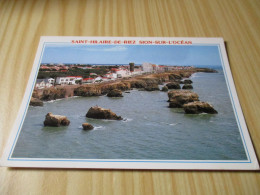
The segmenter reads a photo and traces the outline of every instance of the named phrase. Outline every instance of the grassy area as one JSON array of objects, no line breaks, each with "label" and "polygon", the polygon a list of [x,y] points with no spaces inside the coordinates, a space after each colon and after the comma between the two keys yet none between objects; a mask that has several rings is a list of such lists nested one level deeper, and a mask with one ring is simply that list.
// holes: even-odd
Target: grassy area
[{"label": "grassy area", "polygon": [[83,76],[81,77],[86,78],[90,77],[90,73],[96,73],[98,75],[102,75],[106,74],[109,70],[107,68],[103,67],[99,67],[95,69],[88,69],[74,68],[70,68],[67,72],[49,71],[44,71],[40,70],[38,74],[38,79],[42,79],[51,77],[52,78],[60,77],[73,76]]}]

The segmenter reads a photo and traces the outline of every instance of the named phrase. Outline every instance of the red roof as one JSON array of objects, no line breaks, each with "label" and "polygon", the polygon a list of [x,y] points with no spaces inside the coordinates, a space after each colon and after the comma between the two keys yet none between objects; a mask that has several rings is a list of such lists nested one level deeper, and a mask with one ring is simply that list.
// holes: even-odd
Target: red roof
[{"label": "red roof", "polygon": [[93,78],[84,78],[83,80],[85,81],[86,80],[93,80]]}]

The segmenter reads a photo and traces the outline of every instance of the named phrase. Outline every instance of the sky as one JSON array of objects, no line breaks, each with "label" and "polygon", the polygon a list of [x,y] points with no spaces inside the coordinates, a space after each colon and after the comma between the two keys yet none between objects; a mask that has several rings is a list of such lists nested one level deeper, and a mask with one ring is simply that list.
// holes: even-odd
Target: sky
[{"label": "sky", "polygon": [[218,48],[217,46],[206,46],[184,45],[86,45],[64,44],[46,44],[45,49],[43,54],[42,63],[58,63],[97,64],[129,64],[129,62],[133,62],[136,64],[141,64],[147,62],[155,64],[166,65],[205,65],[209,66],[213,65],[216,66],[221,64]]}]

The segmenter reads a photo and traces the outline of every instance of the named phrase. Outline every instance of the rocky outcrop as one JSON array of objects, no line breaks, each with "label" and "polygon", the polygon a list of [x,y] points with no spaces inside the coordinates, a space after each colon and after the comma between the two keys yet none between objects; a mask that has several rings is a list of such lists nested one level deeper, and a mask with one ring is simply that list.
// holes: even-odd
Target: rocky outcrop
[{"label": "rocky outcrop", "polygon": [[180,84],[176,82],[171,82],[165,85],[169,88],[167,89],[181,89]]},{"label": "rocky outcrop", "polygon": [[190,84],[184,84],[182,88],[183,89],[193,89],[193,86]]},{"label": "rocky outcrop", "polygon": [[74,95],[77,96],[89,97],[92,96],[100,96],[102,95],[100,87],[94,86],[81,86],[77,88],[74,91]]},{"label": "rocky outcrop", "polygon": [[131,87],[132,88],[143,88],[147,87],[147,85],[145,81],[141,80],[132,80],[130,81]]},{"label": "rocky outcrop", "polygon": [[199,101],[199,95],[191,91],[185,90],[175,90],[173,91],[168,92],[169,102],[169,107],[172,108],[182,108],[184,104],[195,101]]},{"label": "rocky outcrop", "polygon": [[189,78],[192,74],[194,72],[188,71],[184,72],[184,71],[180,73],[181,77],[185,78]]},{"label": "rocky outcrop", "polygon": [[167,92],[168,91],[168,87],[167,86],[163,86],[161,91]]},{"label": "rocky outcrop", "polygon": [[86,115],[86,117],[91,118],[97,119],[101,119],[118,120],[122,120],[122,117],[120,116],[118,116],[113,112],[109,109],[105,109],[97,106],[93,107],[91,107],[88,111]]},{"label": "rocky outcrop", "polygon": [[213,73],[217,73],[218,71],[213,69],[207,68],[195,68],[196,72],[200,72]]},{"label": "rocky outcrop", "polygon": [[44,89],[42,93],[42,95],[40,99],[44,101],[56,100],[57,99],[65,98],[66,94],[66,90],[63,88],[46,88],[48,89]]},{"label": "rocky outcrop", "polygon": [[91,130],[95,128],[91,125],[92,124],[87,123],[84,123],[82,124],[83,130]]},{"label": "rocky outcrop", "polygon": [[144,81],[147,85],[158,84],[161,82],[160,79],[159,79],[155,77],[150,76],[148,77],[143,77],[139,78],[139,79]]},{"label": "rocky outcrop", "polygon": [[128,90],[132,89],[131,88],[131,86],[130,82],[117,82],[113,83],[102,83],[96,86],[98,88],[100,88],[102,96],[103,95],[109,93],[109,91],[116,89],[123,91]]},{"label": "rocky outcrop", "polygon": [[109,91],[107,95],[109,97],[123,97],[122,93],[123,92],[118,89],[114,89],[110,91]]},{"label": "rocky outcrop", "polygon": [[43,106],[43,101],[40,100],[36,98],[32,97],[31,96],[30,104],[28,105],[33,106]]},{"label": "rocky outcrop", "polygon": [[148,85],[146,86],[148,87],[143,88],[147,91],[159,91],[160,90],[158,84],[150,84]]},{"label": "rocky outcrop", "polygon": [[[149,91],[158,90],[158,88],[154,86],[166,82],[173,82],[178,84],[182,83],[187,84],[181,79],[190,77],[193,73],[198,72],[218,72],[214,70],[207,68],[191,68],[186,70],[174,70],[167,72],[159,73],[144,75],[136,76],[133,78],[123,78],[119,80],[92,84],[73,85],[67,86],[69,85],[50,87],[52,88],[40,89],[35,89],[32,96],[33,97],[43,101],[46,101],[58,99],[74,96],[86,96],[84,97],[106,95],[110,90],[117,89],[123,91],[129,90],[133,88],[141,88]],[[170,86],[169,89],[181,89],[177,86],[172,88]]]},{"label": "rocky outcrop", "polygon": [[51,126],[56,127],[63,126],[67,126],[71,123],[70,122],[67,118],[66,116],[58,115],[53,115],[52,113],[48,113],[45,117],[44,126]]},{"label": "rocky outcrop", "polygon": [[193,83],[192,80],[188,79],[186,79],[182,82],[185,84],[192,84]]},{"label": "rocky outcrop", "polygon": [[34,90],[32,94],[32,97],[35,98],[40,99],[40,95],[38,90]]},{"label": "rocky outcrop", "polygon": [[173,73],[169,75],[169,80],[171,81],[180,80],[182,78],[180,74],[174,73]]},{"label": "rocky outcrop", "polygon": [[152,91],[159,90],[158,84],[160,84],[164,81],[163,80],[162,78],[144,77],[140,77],[140,78],[132,80],[129,81],[131,85],[131,88],[142,88],[146,90],[147,91]]},{"label": "rocky outcrop", "polygon": [[191,102],[183,105],[184,110],[186,114],[195,114],[204,113],[215,114],[219,113],[213,108],[213,106],[206,102],[194,101],[196,102]]}]

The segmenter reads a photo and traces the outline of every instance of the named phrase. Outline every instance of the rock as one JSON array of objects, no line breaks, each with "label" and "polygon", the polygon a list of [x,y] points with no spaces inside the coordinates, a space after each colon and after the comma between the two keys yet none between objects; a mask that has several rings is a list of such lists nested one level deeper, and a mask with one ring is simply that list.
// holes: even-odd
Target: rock
[{"label": "rock", "polygon": [[31,96],[30,104],[28,105],[33,106],[43,106],[43,101],[40,100],[36,98],[32,97]]},{"label": "rock", "polygon": [[67,118],[66,116],[58,115],[53,115],[52,113],[48,113],[45,118],[44,125],[45,126],[52,126],[56,127],[63,126],[67,126],[71,123],[70,122]]},{"label": "rock", "polygon": [[193,86],[190,84],[184,84],[182,88],[183,89],[193,89]]},{"label": "rock", "polygon": [[165,85],[169,88],[167,89],[181,89],[180,84],[176,82],[171,82]]},{"label": "rock", "polygon": [[130,93],[130,91],[125,91],[125,93]]},{"label": "rock", "polygon": [[40,99],[40,95],[38,90],[34,90],[32,94],[32,97],[39,99]]},{"label": "rock", "polygon": [[170,80],[173,81],[171,80],[181,79],[181,76],[177,74],[172,73],[172,74],[169,75],[169,80]]},{"label": "rock", "polygon": [[192,84],[193,83],[190,79],[186,79],[182,82],[185,84]]},{"label": "rock", "polygon": [[86,115],[86,117],[91,118],[97,119],[101,119],[118,120],[122,120],[122,117],[120,116],[118,116],[113,112],[109,109],[105,109],[97,106],[93,107],[91,107],[88,111]]},{"label": "rock", "polygon": [[92,124],[87,123],[84,123],[82,124],[83,130],[91,130],[95,128],[91,125]]},{"label": "rock", "polygon": [[204,113],[215,114],[219,113],[213,108],[213,106],[206,102],[194,101],[196,102],[191,102],[183,105],[184,110],[186,114],[195,114]]},{"label": "rock", "polygon": [[147,87],[147,85],[145,81],[141,80],[132,80],[131,82],[130,80],[131,86],[131,88],[143,88]]},{"label": "rock", "polygon": [[149,84],[146,88],[145,86],[145,90],[148,91],[156,91],[160,90],[158,85],[156,84]]},{"label": "rock", "polygon": [[119,81],[121,82],[109,83],[105,83],[107,82],[101,83],[97,86],[101,89],[101,94],[104,95],[108,93],[112,90],[117,89],[122,91],[127,90],[128,90],[132,87],[131,86],[130,82],[123,82]]},{"label": "rock", "polygon": [[182,72],[180,73],[181,77],[185,78],[189,78],[192,74],[192,72]]},{"label": "rock", "polygon": [[169,99],[168,101],[170,102],[169,105],[170,108],[182,108],[184,104],[195,101],[199,101],[199,95],[191,91],[185,90],[175,90],[173,91],[169,91],[168,94]]},{"label": "rock", "polygon": [[167,86],[163,86],[163,87],[161,91],[167,92],[168,91],[168,87]]},{"label": "rock", "polygon": [[109,97],[123,97],[122,93],[123,92],[117,89],[112,89],[114,90],[109,91],[107,95]]},{"label": "rock", "polygon": [[58,99],[65,98],[66,94],[66,90],[63,88],[46,88],[48,89],[44,89],[41,97],[41,100],[46,101],[54,100]]},{"label": "rock", "polygon": [[96,86],[81,86],[77,88],[74,91],[74,95],[77,96],[89,97],[92,96],[100,96],[102,95],[101,90],[101,88]]},{"label": "rock", "polygon": [[146,81],[144,82],[148,85],[158,84],[157,85],[160,83],[160,79],[152,77],[146,77],[142,78],[138,78],[140,79],[144,81]]},{"label": "rock", "polygon": [[201,72],[212,73],[217,73],[218,71],[213,69],[207,68],[197,68],[195,69],[197,72]]}]

